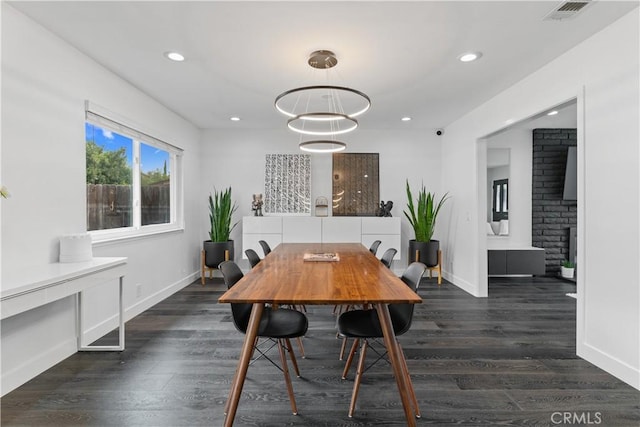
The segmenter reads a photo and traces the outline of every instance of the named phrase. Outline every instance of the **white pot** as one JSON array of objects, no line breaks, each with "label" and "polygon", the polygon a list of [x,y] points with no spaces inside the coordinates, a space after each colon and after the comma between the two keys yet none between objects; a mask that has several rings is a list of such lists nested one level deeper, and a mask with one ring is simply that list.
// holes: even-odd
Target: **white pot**
[{"label": "white pot", "polygon": [[572,279],[574,276],[575,269],[573,268],[569,268],[562,266],[561,267],[561,276],[564,278]]}]

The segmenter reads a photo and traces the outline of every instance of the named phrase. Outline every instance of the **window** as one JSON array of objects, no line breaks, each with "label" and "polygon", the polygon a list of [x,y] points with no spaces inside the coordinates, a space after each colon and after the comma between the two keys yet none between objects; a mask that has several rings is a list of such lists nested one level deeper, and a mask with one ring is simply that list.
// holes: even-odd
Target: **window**
[{"label": "window", "polygon": [[502,179],[500,180],[495,180],[493,183],[493,205],[492,209],[493,213],[493,221],[499,221],[504,219],[508,219],[508,179]]},{"label": "window", "polygon": [[182,199],[177,193],[179,177],[177,173],[181,163],[181,150],[127,126],[87,110],[85,126],[86,162],[87,227],[96,241],[154,233],[181,228],[181,216],[182,208],[178,205]]},{"label": "window", "polygon": [[133,178],[133,164],[132,160],[133,140],[117,133],[87,122],[85,126],[86,144],[86,173],[87,195],[87,231],[129,227],[133,226],[132,217],[133,196],[132,192]]}]

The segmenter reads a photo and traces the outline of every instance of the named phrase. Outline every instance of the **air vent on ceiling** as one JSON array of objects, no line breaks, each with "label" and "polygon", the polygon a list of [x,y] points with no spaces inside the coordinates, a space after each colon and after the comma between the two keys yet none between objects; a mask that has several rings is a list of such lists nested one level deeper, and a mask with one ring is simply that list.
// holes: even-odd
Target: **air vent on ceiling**
[{"label": "air vent on ceiling", "polygon": [[562,3],[545,16],[542,20],[564,20],[573,18],[580,12],[589,4],[591,0],[580,0],[576,1],[567,1]]}]

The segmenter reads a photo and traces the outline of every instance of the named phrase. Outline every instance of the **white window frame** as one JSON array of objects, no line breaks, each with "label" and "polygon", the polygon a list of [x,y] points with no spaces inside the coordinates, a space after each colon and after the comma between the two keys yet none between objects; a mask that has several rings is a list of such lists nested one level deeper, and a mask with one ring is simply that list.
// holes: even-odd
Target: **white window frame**
[{"label": "white window frame", "polygon": [[[184,231],[183,150],[173,145],[156,138],[140,130],[140,126],[132,125],[130,121],[122,118],[88,101],[85,104],[85,121],[89,123],[115,132],[133,139],[132,174],[132,226],[101,230],[86,231],[91,235],[93,243],[103,243],[128,239],[133,239],[157,234]],[[141,205],[140,142],[169,152],[171,177],[170,182],[170,223],[160,224],[141,225]]]}]

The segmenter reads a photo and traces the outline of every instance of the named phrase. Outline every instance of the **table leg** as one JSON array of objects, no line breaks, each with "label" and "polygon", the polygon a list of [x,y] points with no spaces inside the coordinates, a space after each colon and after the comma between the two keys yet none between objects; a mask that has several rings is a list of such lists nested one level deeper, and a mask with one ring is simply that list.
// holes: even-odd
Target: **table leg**
[{"label": "table leg", "polygon": [[406,380],[401,358],[402,356],[394,332],[387,304],[379,303],[376,307],[381,327],[384,337],[384,342],[387,349],[401,399],[403,406],[408,427],[416,427],[416,422],[412,408],[410,397],[409,385]]},{"label": "table leg", "polygon": [[123,282],[124,276],[120,276],[119,279],[119,349],[124,351],[125,345],[125,332],[124,313],[124,309],[123,286]]},{"label": "table leg", "polygon": [[229,427],[233,425],[236,412],[241,393],[253,350],[254,343],[257,336],[260,322],[264,308],[264,303],[254,303],[248,325],[237,369],[231,387],[231,391],[229,397],[228,409],[225,419],[224,426]]},{"label": "table leg", "polygon": [[82,323],[83,311],[83,296],[82,291],[77,292],[76,304],[77,318],[76,316],[77,334],[77,347],[78,351],[123,351],[125,348],[125,324],[124,317],[125,313],[123,292],[124,280],[124,276],[120,276],[118,288],[119,289],[118,312],[119,331],[118,340],[118,345],[83,345],[84,328]]}]

